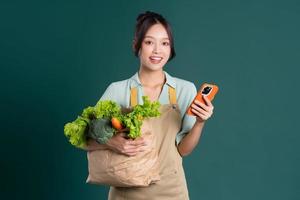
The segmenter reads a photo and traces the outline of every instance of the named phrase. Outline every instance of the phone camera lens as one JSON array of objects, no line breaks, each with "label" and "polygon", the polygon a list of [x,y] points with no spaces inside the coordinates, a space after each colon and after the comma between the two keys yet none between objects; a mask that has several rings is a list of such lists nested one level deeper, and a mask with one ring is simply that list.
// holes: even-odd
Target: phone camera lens
[{"label": "phone camera lens", "polygon": [[204,88],[202,92],[202,94],[208,94],[211,90],[213,88],[208,86]]}]

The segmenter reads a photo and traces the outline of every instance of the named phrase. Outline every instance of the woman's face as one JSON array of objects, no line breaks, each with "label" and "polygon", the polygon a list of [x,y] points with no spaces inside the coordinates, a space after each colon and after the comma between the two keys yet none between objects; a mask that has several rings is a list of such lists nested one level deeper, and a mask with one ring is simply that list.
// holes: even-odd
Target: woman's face
[{"label": "woman's face", "polygon": [[154,24],[156,25],[151,26],[146,33],[143,41],[142,42],[140,50],[140,56],[141,67],[145,68],[145,69],[153,71],[162,70],[163,67],[167,62],[170,56],[171,49],[170,45],[170,41],[167,33],[166,30],[163,25],[159,24]]}]

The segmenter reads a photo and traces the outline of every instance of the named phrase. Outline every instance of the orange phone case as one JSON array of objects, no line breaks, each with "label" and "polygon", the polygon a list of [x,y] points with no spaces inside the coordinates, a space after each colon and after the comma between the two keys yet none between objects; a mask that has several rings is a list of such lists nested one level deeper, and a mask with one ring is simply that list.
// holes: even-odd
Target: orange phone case
[{"label": "orange phone case", "polygon": [[202,96],[203,95],[207,96],[210,101],[212,101],[214,98],[219,89],[217,85],[212,84],[204,83],[199,90],[196,96],[189,107],[186,113],[189,115],[196,115],[190,110],[192,109],[191,106],[196,99],[201,102],[205,104],[205,101]]}]

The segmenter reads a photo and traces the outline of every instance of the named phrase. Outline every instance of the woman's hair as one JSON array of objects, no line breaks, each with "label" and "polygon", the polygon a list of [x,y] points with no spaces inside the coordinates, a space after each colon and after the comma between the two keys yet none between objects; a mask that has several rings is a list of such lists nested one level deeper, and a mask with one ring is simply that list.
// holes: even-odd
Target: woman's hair
[{"label": "woman's hair", "polygon": [[157,24],[162,24],[166,30],[167,33],[170,41],[171,52],[168,61],[169,61],[174,58],[176,54],[175,52],[174,45],[174,41],[170,25],[167,21],[163,16],[159,14],[154,12],[147,11],[144,13],[142,13],[138,15],[135,28],[134,42],[133,47],[134,53],[136,57],[138,57],[140,48],[146,33],[151,26]]}]

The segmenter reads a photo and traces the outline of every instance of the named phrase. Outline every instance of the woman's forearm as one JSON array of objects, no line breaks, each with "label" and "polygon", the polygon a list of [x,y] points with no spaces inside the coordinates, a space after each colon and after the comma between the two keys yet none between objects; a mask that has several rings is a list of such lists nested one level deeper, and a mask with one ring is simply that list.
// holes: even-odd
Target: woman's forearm
[{"label": "woman's forearm", "polygon": [[96,141],[92,139],[88,139],[87,141],[87,145],[84,149],[88,151],[99,150],[103,150],[108,149],[107,145],[105,144],[100,144],[96,142]]},{"label": "woman's forearm", "polygon": [[198,143],[201,136],[202,132],[205,122],[200,122],[196,121],[194,125],[190,131],[181,141],[178,145],[178,152],[179,152],[181,156],[185,156],[191,153]]}]

